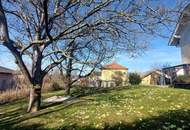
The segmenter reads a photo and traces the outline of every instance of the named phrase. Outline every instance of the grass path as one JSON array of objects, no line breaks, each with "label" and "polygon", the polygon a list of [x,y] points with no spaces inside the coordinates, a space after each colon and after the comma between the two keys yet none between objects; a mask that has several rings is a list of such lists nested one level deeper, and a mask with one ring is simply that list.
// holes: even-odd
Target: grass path
[{"label": "grass path", "polygon": [[[56,104],[43,104],[43,108],[40,112],[33,114],[29,114],[25,112],[27,105],[25,100],[20,100],[15,102],[0,106],[0,128],[5,130],[10,129],[24,129],[28,130],[33,129],[35,130],[40,129],[50,130],[51,129],[66,129],[70,130],[77,129],[84,129],[88,130],[91,129],[95,130],[104,129],[151,129],[176,129],[180,130],[185,129],[190,129],[190,90],[167,88],[139,87],[134,88],[118,90],[113,90],[102,93],[81,97],[71,102]],[[57,92],[50,93],[43,96],[47,97],[54,95],[62,95],[62,90]]]}]

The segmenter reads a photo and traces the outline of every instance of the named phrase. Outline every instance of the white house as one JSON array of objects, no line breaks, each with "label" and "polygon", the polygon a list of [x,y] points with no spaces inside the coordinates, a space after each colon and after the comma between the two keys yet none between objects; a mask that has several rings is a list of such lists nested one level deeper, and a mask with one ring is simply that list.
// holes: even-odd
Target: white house
[{"label": "white house", "polygon": [[177,76],[186,75],[190,75],[190,64],[182,64],[180,65],[179,65],[168,67],[162,69],[162,72],[166,73],[165,74],[170,76],[172,80],[173,78],[174,80]]},{"label": "white house", "polygon": [[170,39],[169,44],[170,46],[174,46],[179,47],[181,48],[181,52],[182,64],[165,68],[163,68],[163,72],[171,77],[172,77],[173,81],[177,76],[184,75],[190,75],[190,4],[188,4],[184,9],[181,14],[179,18],[178,22],[174,31]]},{"label": "white house", "polygon": [[182,60],[182,64],[190,64],[190,4],[188,4],[184,9],[182,12],[175,29],[169,42],[169,45],[172,46],[176,46],[181,48],[181,54]]}]

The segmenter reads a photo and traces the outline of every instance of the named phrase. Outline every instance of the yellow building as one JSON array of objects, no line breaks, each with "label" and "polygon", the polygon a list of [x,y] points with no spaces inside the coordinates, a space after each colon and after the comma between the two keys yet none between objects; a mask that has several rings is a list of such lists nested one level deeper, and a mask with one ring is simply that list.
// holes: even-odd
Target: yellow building
[{"label": "yellow building", "polygon": [[123,81],[126,81],[127,78],[126,75],[128,71],[128,68],[125,67],[115,62],[112,63],[107,65],[106,65],[102,68],[101,75],[101,80],[104,81],[112,81],[114,77],[119,76],[121,77]]},{"label": "yellow building", "polygon": [[153,70],[155,71],[150,71],[143,75],[142,78],[141,84],[144,85],[165,85],[166,83],[166,81],[170,80],[170,77],[167,75],[158,70]]}]

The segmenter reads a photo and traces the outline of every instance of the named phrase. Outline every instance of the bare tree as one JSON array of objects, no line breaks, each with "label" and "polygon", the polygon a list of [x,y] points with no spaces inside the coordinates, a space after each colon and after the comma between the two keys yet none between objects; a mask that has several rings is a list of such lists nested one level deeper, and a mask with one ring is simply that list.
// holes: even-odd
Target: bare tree
[{"label": "bare tree", "polygon": [[[119,51],[136,52],[139,48],[140,50],[147,47],[143,39],[151,35],[161,35],[162,30],[168,29],[168,25],[175,20],[173,10],[164,8],[164,5],[158,4],[155,5],[155,1],[147,0],[131,0],[127,1],[123,0],[77,0],[31,0],[0,0],[0,40],[10,51],[14,56],[19,67],[22,72],[27,78],[31,85],[30,99],[29,103],[28,112],[34,112],[40,109],[41,97],[41,89],[43,80],[47,73],[62,62],[69,58],[71,59],[68,52],[67,46],[70,46],[72,40],[77,41],[77,45],[85,41],[92,41],[97,44],[93,44],[94,51],[98,50],[97,45],[101,48],[113,47],[115,51]],[[25,63],[26,61],[32,64],[31,72]],[[80,58],[72,57],[73,60],[79,62]],[[79,54],[83,54],[79,48]],[[86,63],[82,63],[81,66],[86,65]],[[57,58],[53,57],[56,53]],[[55,43],[57,49],[55,50]],[[53,58],[55,60],[49,60]]]},{"label": "bare tree", "polygon": [[[3,45],[7,47],[11,52],[14,56],[17,64],[22,72],[31,84],[30,99],[28,108],[27,112],[34,112],[40,110],[41,96],[41,89],[44,77],[49,71],[57,65],[64,60],[64,56],[61,56],[60,59],[43,67],[45,61],[49,54],[46,51],[49,49],[45,49],[53,43],[53,42],[49,36],[49,26],[47,22],[48,17],[47,10],[47,1],[40,2],[34,1],[3,1],[5,6],[4,8],[0,0],[0,35]],[[30,62],[32,65],[31,69],[26,66],[26,62]],[[13,10],[8,10],[6,7],[8,7],[11,6]],[[8,22],[6,18],[5,11],[8,15]],[[32,11],[35,10],[35,11],[31,13],[28,11]]]},{"label": "bare tree", "polygon": [[169,63],[155,63],[151,65],[152,70],[163,70],[161,69],[166,68],[171,66],[171,63],[167,62]]},{"label": "bare tree", "polygon": [[[67,46],[67,50],[68,56],[66,60],[59,65],[58,66],[60,73],[63,78],[62,78],[65,82],[65,84],[66,94],[69,95],[71,86],[80,79],[83,78],[90,76],[97,68],[101,68],[103,60],[104,62],[113,57],[114,53],[114,49],[109,47],[102,47],[95,41],[83,41],[83,42],[79,44],[78,42],[74,41],[71,42],[73,43],[69,46]],[[53,57],[52,60],[54,59]],[[65,71],[65,75],[64,73]]]}]

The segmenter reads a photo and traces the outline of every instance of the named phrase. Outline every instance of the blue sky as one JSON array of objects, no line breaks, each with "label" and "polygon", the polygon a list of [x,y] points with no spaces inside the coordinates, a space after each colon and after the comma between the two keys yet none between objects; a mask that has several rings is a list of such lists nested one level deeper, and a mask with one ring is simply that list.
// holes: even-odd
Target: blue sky
[{"label": "blue sky", "polygon": [[150,44],[150,46],[148,50],[143,54],[135,58],[131,58],[125,54],[120,55],[116,56],[115,60],[119,63],[129,68],[129,71],[144,72],[149,70],[152,69],[153,66],[157,65],[161,65],[168,64],[173,65],[180,64],[181,62],[181,53],[180,48],[179,48],[172,46],[168,46],[168,39],[156,38]]},{"label": "blue sky", "polygon": [[[167,64],[172,66],[174,65],[181,64],[181,51],[179,47],[178,48],[174,46],[168,46],[169,38],[168,39],[159,37],[154,38],[150,39],[152,41],[150,42],[149,40],[150,45],[148,50],[143,54],[138,57],[134,58],[130,58],[127,54],[117,55],[113,60],[127,67],[128,67],[130,72],[144,72],[154,68],[152,67],[157,65],[161,66]],[[161,3],[169,7],[175,6],[175,5],[177,1],[173,0],[165,0],[161,1]],[[166,31],[165,32],[167,35],[168,33],[170,37],[172,33],[173,32]],[[190,2],[188,1],[186,1],[184,0],[184,5],[185,5]],[[171,29],[173,30],[175,26],[175,24]],[[159,0],[158,2],[160,2]]]}]

